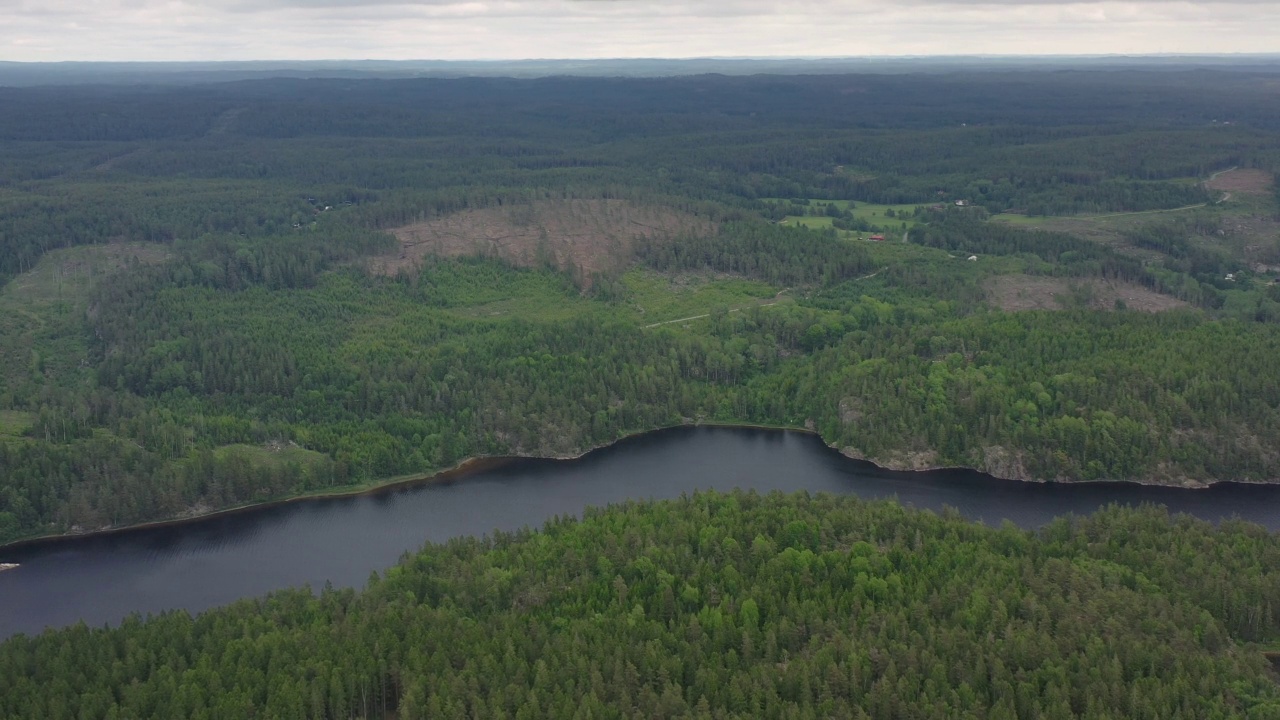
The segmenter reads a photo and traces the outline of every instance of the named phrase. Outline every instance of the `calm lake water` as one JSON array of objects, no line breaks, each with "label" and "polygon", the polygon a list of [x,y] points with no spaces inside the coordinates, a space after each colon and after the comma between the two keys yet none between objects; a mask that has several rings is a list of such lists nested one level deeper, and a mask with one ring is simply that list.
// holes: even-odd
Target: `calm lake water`
[{"label": "calm lake water", "polygon": [[84,621],[92,626],[116,623],[130,614],[181,608],[194,612],[289,586],[361,586],[373,572],[392,566],[405,551],[456,536],[539,525],[555,515],[577,515],[586,507],[644,498],[672,498],[698,490],[810,491],[896,499],[906,505],[937,510],[949,505],[971,518],[996,525],[1006,518],[1024,527],[1037,527],[1064,513],[1087,514],[1108,503],[1155,503],[1211,520],[1235,516],[1275,529],[1280,528],[1280,486],[1223,486],[1195,491],[1116,484],[1046,485],[1002,481],[969,471],[910,473],[886,471],[840,456],[814,436],[795,432],[718,428],[680,428],[635,437],[576,461],[513,460],[451,480],[358,497],[301,502],[228,515],[180,525],[29,545],[0,551],[0,562],[21,562],[19,569],[0,573],[0,638]]}]

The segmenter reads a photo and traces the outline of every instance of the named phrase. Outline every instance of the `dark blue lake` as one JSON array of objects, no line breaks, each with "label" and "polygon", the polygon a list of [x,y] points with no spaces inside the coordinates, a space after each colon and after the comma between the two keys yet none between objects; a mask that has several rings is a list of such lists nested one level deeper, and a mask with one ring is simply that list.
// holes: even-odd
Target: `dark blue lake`
[{"label": "dark blue lake", "polygon": [[1154,503],[1211,520],[1235,516],[1275,529],[1280,528],[1280,486],[1221,485],[1209,490],[1185,490],[1117,484],[1047,485],[1001,481],[971,471],[893,472],[842,457],[812,435],[795,432],[704,427],[674,429],[638,436],[574,461],[511,460],[442,481],[361,496],[299,502],[219,516],[184,524],[89,537],[42,542],[0,550],[0,562],[20,562],[20,568],[0,573],[0,638],[83,621],[94,626],[117,622],[127,615],[181,608],[194,612],[289,586],[357,586],[424,542],[538,525],[556,515],[576,515],[585,507],[643,498],[671,498],[705,489],[853,494],[867,498],[895,497],[905,505],[938,510],[947,505],[974,519],[996,525],[1006,518],[1023,527],[1036,527],[1063,513],[1087,514],[1108,503]]}]

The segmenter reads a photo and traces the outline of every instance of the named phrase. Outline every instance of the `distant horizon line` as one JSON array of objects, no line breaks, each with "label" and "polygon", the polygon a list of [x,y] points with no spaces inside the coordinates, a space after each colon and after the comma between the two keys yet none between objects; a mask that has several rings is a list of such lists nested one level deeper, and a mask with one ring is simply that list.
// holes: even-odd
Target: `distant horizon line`
[{"label": "distant horizon line", "polygon": [[314,64],[381,63],[389,64],[428,63],[458,64],[463,63],[616,62],[775,61],[858,61],[970,59],[1013,60],[1148,59],[1280,59],[1280,51],[1270,52],[1200,52],[1029,54],[1011,53],[974,53],[879,55],[714,55],[692,56],[472,58],[408,58],[392,59],[382,58],[268,59],[262,58],[201,60],[183,59],[135,60],[0,60],[2,65],[170,65],[193,64],[227,65],[234,64]]}]

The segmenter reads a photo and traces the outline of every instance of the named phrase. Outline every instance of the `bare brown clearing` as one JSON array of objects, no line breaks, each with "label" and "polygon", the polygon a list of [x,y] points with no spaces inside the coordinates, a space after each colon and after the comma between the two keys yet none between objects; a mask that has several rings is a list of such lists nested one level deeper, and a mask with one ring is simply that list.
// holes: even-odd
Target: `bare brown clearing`
[{"label": "bare brown clearing", "polygon": [[[1220,230],[1213,234],[1193,236],[1195,242],[1225,250],[1232,256],[1244,261],[1253,272],[1280,272],[1280,221],[1255,207],[1239,203],[1229,212],[1221,216]],[[1049,219],[1037,226],[1038,229],[1065,232],[1112,247],[1128,255],[1144,261],[1158,260],[1166,256],[1157,250],[1132,245],[1125,237],[1126,231],[1140,228],[1153,221],[1146,215],[1100,219],[1063,217]]]},{"label": "bare brown clearing", "polygon": [[987,284],[988,295],[992,303],[1006,311],[1037,310],[1061,310],[1078,303],[1094,309],[1113,309],[1119,299],[1127,308],[1147,312],[1156,312],[1189,306],[1186,302],[1154,292],[1140,285],[1112,280],[1090,279],[1075,281],[1063,278],[1033,276],[1017,274],[996,276]]},{"label": "bare brown clearing", "polygon": [[592,273],[618,269],[627,264],[636,240],[668,240],[681,235],[704,235],[715,231],[716,223],[669,207],[636,204],[626,200],[595,200],[549,201],[465,211],[391,230],[400,244],[396,252],[372,259],[370,269],[375,273],[389,275],[417,267],[428,254],[449,257],[481,254],[499,257],[519,266],[529,267],[549,263],[561,269],[580,271],[583,282],[589,282]]},{"label": "bare brown clearing", "polygon": [[1115,216],[1107,218],[1062,216],[1046,218],[1036,226],[1025,228],[1029,230],[1040,230],[1067,233],[1078,237],[1121,249],[1127,254],[1145,260],[1152,260],[1163,256],[1159,251],[1136,247],[1125,241],[1123,235],[1126,230],[1136,229],[1159,219],[1148,216]]},{"label": "bare brown clearing", "polygon": [[1273,182],[1273,178],[1271,174],[1261,170],[1253,169],[1237,169],[1220,174],[1204,183],[1205,187],[1210,189],[1228,193],[1235,193],[1264,195],[1270,192]]}]

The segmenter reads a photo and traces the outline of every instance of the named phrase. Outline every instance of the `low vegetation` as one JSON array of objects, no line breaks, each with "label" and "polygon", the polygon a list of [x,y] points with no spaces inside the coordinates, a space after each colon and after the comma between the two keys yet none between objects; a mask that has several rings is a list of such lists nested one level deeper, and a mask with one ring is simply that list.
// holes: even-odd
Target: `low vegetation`
[{"label": "low vegetation", "polygon": [[1017,274],[994,276],[988,285],[991,301],[996,306],[1005,311],[1083,309],[1106,310],[1132,310],[1155,312],[1188,307],[1188,303],[1154,291],[1137,283],[1112,280],[1096,279],[1073,280],[1071,279]]}]

